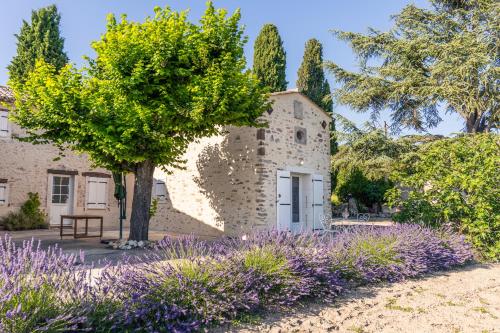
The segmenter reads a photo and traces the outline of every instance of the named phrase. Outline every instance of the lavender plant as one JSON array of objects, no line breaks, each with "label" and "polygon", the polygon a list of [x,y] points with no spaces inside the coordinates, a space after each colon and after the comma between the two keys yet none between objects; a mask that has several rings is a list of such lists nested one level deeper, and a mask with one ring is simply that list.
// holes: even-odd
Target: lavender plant
[{"label": "lavender plant", "polygon": [[33,240],[24,242],[20,245],[16,245],[9,236],[5,236],[0,242],[0,332],[39,332],[43,331],[56,332],[64,332],[74,329],[84,321],[82,306],[85,302],[85,298],[89,289],[88,278],[85,270],[77,269],[75,263],[78,258],[74,255],[63,254],[61,250],[56,247],[50,247],[46,250],[40,249],[40,243]]},{"label": "lavender plant", "polygon": [[464,264],[472,259],[472,249],[463,237],[446,229],[437,230],[415,225],[398,225],[387,228],[351,228],[334,235],[316,233],[297,235],[274,231],[257,233],[244,239],[225,238],[209,242],[190,237],[175,239],[166,237],[151,254],[140,259],[129,258],[118,265],[105,267],[101,275],[89,283],[86,272],[75,268],[75,256],[64,255],[57,249],[41,250],[31,241],[17,248],[9,238],[0,243],[0,266],[2,277],[0,287],[0,331],[13,332],[49,331],[60,332],[80,330],[96,332],[192,332],[267,310],[289,306],[308,298],[333,299],[344,289],[356,284],[386,280],[395,281],[442,269]]}]

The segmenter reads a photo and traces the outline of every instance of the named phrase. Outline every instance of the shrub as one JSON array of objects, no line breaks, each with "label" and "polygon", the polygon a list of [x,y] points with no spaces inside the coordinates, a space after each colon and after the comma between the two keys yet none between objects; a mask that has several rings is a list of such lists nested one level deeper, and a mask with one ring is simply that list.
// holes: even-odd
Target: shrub
[{"label": "shrub", "polygon": [[40,243],[36,244],[33,240],[18,246],[7,236],[0,240],[0,332],[7,332],[12,333],[49,331],[50,332],[68,332],[84,321],[81,316],[85,293],[89,289],[86,272],[82,270],[77,271],[74,264],[77,258],[73,255],[63,254],[59,249],[51,247],[46,250],[40,249]]},{"label": "shrub", "polygon": [[19,212],[11,212],[6,216],[0,219],[0,225],[3,225],[5,229],[10,231],[19,230],[24,230],[48,228],[48,224],[46,215],[40,208],[41,204],[38,193],[28,192],[28,199],[21,207]]},{"label": "shrub", "polygon": [[440,140],[424,145],[415,153],[407,155],[402,159],[395,177],[402,187],[410,189],[406,199],[399,188],[389,191],[388,198],[392,206],[399,206],[401,211],[393,217],[400,222],[422,223],[426,225],[439,226],[446,224],[451,224],[457,230],[465,234],[477,249],[490,259],[499,260],[500,256],[500,138],[497,134],[475,134]]}]

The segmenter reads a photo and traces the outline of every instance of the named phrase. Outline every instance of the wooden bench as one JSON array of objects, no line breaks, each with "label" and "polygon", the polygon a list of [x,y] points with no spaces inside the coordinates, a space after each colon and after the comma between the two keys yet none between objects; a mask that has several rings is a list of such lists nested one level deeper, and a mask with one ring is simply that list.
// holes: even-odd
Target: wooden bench
[{"label": "wooden bench", "polygon": [[[60,226],[60,236],[62,241],[63,236],[73,236],[75,239],[80,238],[90,238],[97,237],[102,238],[103,232],[103,217],[95,215],[61,215]],[[89,235],[88,232],[89,220],[99,220],[100,222],[99,235]],[[73,221],[72,225],[73,233],[63,233],[64,226],[63,222],[65,218]],[[77,233],[78,220],[85,220],[85,233]]]}]

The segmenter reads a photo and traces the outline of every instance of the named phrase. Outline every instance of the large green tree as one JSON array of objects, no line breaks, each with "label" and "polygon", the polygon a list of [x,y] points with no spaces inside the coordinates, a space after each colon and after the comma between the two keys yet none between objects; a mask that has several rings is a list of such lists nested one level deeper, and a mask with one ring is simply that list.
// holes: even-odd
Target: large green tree
[{"label": "large green tree", "polygon": [[272,24],[265,24],[259,34],[255,41],[254,48],[253,71],[260,81],[262,85],[269,88],[271,92],[285,91],[287,88],[286,73],[286,53],[283,46],[283,43],[276,26]]},{"label": "large green tree", "polygon": [[393,129],[410,128],[421,130],[435,126],[441,121],[440,110],[456,113],[464,120],[466,131],[471,133],[487,131],[498,127],[500,115],[499,69],[500,3],[494,0],[430,0],[431,8],[419,8],[412,4],[405,7],[395,18],[395,26],[387,32],[382,32],[371,29],[368,34],[336,31],[338,38],[349,43],[360,60],[360,72],[351,72],[330,61],[327,65],[341,86],[335,93],[338,101],[362,112],[370,110],[375,118],[386,109],[390,109]]},{"label": "large green tree", "polygon": [[135,175],[135,182],[132,207],[130,240],[147,240],[154,167],[168,168],[178,166],[189,143],[201,137],[219,133],[224,125],[247,126],[260,126],[258,119],[268,107],[267,97],[255,76],[247,71],[243,48],[246,41],[240,24],[240,11],[230,15],[223,9],[216,10],[210,2],[199,24],[190,23],[187,13],[155,8],[155,15],[141,23],[130,21],[124,16],[119,22],[111,15],[108,19],[107,29],[100,39],[92,44],[96,57],[88,60],[88,65],[80,70],[68,64],[58,72],[55,67],[40,60],[24,84],[13,80],[11,84],[16,96],[16,112],[13,120],[28,129],[28,140],[37,143],[49,141],[58,146],[87,153],[95,164],[113,170],[130,172]]},{"label": "large green tree", "polygon": [[[330,85],[325,77],[323,59],[323,49],[322,45],[318,40],[313,38],[306,42],[302,63],[298,71],[298,78],[296,84],[299,91],[307,96],[313,101],[331,115],[333,111],[333,105],[331,97]],[[332,154],[336,152],[338,147],[334,135],[331,135],[330,145]],[[335,132],[335,123],[332,119],[330,130],[332,134]]]},{"label": "large green tree", "polygon": [[64,40],[60,34],[60,16],[55,5],[52,5],[47,7],[32,11],[31,19],[31,23],[23,21],[21,29],[19,34],[15,35],[17,39],[17,52],[8,67],[10,78],[17,81],[24,82],[29,74],[34,68],[37,59],[42,59],[47,63],[52,64],[58,71],[68,62],[68,58],[64,50]]}]

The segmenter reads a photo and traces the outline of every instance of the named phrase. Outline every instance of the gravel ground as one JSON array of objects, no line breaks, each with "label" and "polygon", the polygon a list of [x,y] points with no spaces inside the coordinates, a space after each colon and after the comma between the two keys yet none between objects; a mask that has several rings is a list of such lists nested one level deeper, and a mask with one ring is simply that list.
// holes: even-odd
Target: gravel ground
[{"label": "gravel ground", "polygon": [[304,304],[293,309],[288,313],[272,313],[261,319],[260,324],[218,328],[215,332],[236,332],[240,333],[259,332],[355,332],[359,333],[380,332],[430,333],[437,332],[463,333],[476,332],[500,332],[500,263],[490,265],[473,265],[458,270],[436,273],[422,278],[394,284],[382,284],[374,286],[362,287],[346,292],[333,303],[326,304],[321,302]]}]

